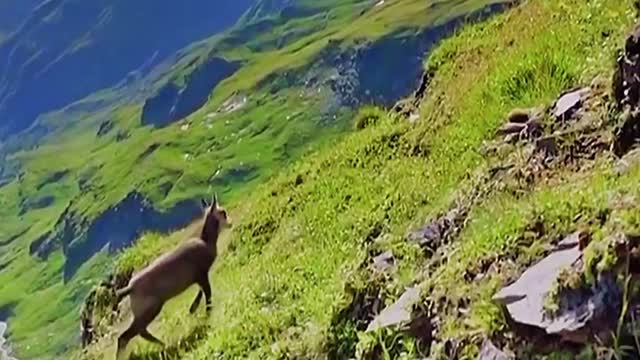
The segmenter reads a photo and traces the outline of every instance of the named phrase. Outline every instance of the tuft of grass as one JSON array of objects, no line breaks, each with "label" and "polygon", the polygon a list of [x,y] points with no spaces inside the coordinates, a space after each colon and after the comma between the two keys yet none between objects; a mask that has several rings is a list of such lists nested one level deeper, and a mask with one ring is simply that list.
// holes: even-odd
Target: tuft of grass
[{"label": "tuft of grass", "polygon": [[353,122],[355,130],[361,130],[374,125],[380,122],[384,118],[388,117],[388,114],[382,109],[376,106],[366,106],[359,109],[355,116]]}]

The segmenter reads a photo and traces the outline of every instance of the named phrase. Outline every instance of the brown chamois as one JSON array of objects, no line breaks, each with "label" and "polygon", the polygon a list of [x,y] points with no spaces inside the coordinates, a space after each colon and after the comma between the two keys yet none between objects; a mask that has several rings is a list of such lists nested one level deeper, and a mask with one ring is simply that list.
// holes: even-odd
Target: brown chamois
[{"label": "brown chamois", "polygon": [[201,288],[190,307],[190,313],[195,312],[204,294],[207,314],[211,309],[211,291],[208,274],[217,254],[216,246],[219,234],[223,229],[232,226],[225,210],[218,205],[217,196],[213,196],[212,205],[203,200],[202,204],[205,209],[204,224],[199,235],[189,239],[170,252],[163,255],[132,277],[127,286],[116,293],[117,304],[125,297],[130,296],[131,309],[134,318],[132,324],[118,339],[116,358],[121,354],[131,339],[138,335],[148,341],[164,346],[163,342],[148,332],[147,327],[157,316],[166,302],[180,294],[196,283]]}]

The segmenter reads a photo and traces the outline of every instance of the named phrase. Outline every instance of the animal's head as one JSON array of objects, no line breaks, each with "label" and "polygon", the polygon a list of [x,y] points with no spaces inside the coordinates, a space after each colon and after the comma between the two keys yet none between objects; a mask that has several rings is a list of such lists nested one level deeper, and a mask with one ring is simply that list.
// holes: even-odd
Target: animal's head
[{"label": "animal's head", "polygon": [[217,195],[214,195],[209,203],[203,199],[201,200],[201,204],[205,212],[205,227],[213,223],[217,224],[219,230],[232,227],[232,223],[230,218],[226,210],[222,207],[220,205],[218,201]]}]

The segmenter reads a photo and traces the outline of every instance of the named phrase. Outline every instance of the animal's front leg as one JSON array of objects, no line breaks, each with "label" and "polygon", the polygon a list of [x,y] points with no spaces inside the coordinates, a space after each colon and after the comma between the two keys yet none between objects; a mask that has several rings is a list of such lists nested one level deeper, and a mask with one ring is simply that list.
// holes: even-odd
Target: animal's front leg
[{"label": "animal's front leg", "polygon": [[195,313],[200,303],[203,294],[203,290],[199,290],[191,306],[189,311],[191,315],[192,314]]},{"label": "animal's front leg", "polygon": [[208,277],[205,274],[199,282],[199,286],[200,284],[202,291],[200,292],[204,293],[205,300],[206,306],[206,312],[210,314],[211,308],[211,289]]}]

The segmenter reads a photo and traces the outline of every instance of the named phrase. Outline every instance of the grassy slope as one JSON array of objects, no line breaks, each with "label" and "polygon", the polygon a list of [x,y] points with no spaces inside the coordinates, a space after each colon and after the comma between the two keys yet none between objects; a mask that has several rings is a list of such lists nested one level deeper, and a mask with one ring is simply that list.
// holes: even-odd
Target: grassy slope
[{"label": "grassy slope", "polygon": [[[294,160],[311,144],[319,145],[345,130],[350,110],[344,108],[335,121],[327,124],[316,109],[321,108],[323,98],[311,97],[301,103],[298,89],[284,89],[274,95],[256,85],[274,71],[306,65],[332,39],[342,40],[346,47],[360,37],[373,40],[402,28],[422,28],[437,24],[491,2],[483,0],[432,1],[399,0],[361,15],[361,1],[326,1],[320,5],[331,9],[330,15],[320,19],[316,16],[279,22],[254,39],[254,48],[243,46],[222,46],[225,36],[213,38],[186,52],[177,64],[154,75],[177,82],[190,71],[193,58],[204,59],[211,54],[246,60],[247,66],[217,88],[208,104],[184,121],[161,130],[153,130],[139,125],[141,106],[135,93],[104,92],[92,96],[93,100],[109,100],[112,95],[120,100],[114,106],[94,112],[58,112],[44,119],[42,123],[54,129],[54,135],[45,139],[34,149],[11,154],[7,160],[16,164],[23,174],[0,189],[1,214],[0,234],[3,239],[14,239],[0,253],[0,304],[15,304],[14,314],[10,321],[10,336],[19,355],[27,358],[60,356],[77,338],[78,305],[93,280],[103,276],[111,266],[103,252],[87,263],[69,283],[63,284],[60,279],[64,258],[60,252],[54,253],[47,262],[39,262],[28,254],[28,244],[51,229],[70,200],[78,214],[90,219],[116,203],[134,189],[141,191],[163,209],[181,200],[205,193],[212,189],[207,179],[218,169],[227,170],[242,164],[258,168],[248,179],[215,185],[227,202],[236,202],[284,165]],[[204,117],[237,90],[245,90],[250,96],[249,104],[238,112],[217,117],[209,125]],[[53,195],[53,201],[49,206],[20,213],[20,205]],[[115,130],[100,139],[95,135],[100,123],[109,118],[115,123]],[[280,50],[273,45],[273,34],[287,34],[299,28],[307,29],[291,36]],[[155,152],[141,161],[139,156],[155,143],[163,145]],[[45,181],[63,170],[68,172],[52,184]],[[114,140],[119,130],[128,133],[128,139],[118,142]],[[89,182],[90,188],[81,191],[78,186],[80,180]],[[183,123],[192,124],[187,132],[181,129]],[[161,192],[166,184],[170,193]],[[122,101],[134,97],[134,102]]]},{"label": "grassy slope", "polygon": [[[360,265],[367,262],[368,253],[391,248],[399,259],[399,271],[392,282],[384,283],[382,292],[389,302],[398,296],[405,286],[417,280],[425,290],[425,300],[443,301],[438,339],[455,338],[472,343],[463,350],[471,359],[477,350],[478,336],[502,330],[506,325],[490,298],[505,279],[541,254],[541,249],[551,238],[575,230],[576,215],[592,221],[614,193],[639,195],[635,185],[640,175],[638,165],[621,177],[612,176],[612,162],[605,154],[585,170],[561,169],[547,174],[548,178],[516,192],[508,186],[498,187],[471,210],[467,225],[454,244],[444,264],[427,272],[423,254],[403,239],[407,230],[448,209],[452,201],[472,188],[478,175],[498,161],[480,151],[512,108],[550,103],[562,90],[589,82],[595,74],[611,74],[614,50],[621,44],[632,20],[632,1],[532,0],[515,10],[488,23],[469,27],[441,45],[428,62],[437,73],[421,106],[421,120],[413,125],[391,119],[356,133],[308,157],[243,200],[239,224],[230,237],[230,244],[212,276],[215,308],[210,320],[192,319],[184,315],[193,292],[172,301],[154,327],[156,333],[173,344],[170,353],[178,358],[314,358],[340,348],[338,354],[353,354],[357,343],[362,352],[383,341],[388,353],[413,358],[416,349],[410,340],[400,341],[392,333],[373,338],[356,334],[351,328],[331,326],[335,316],[353,300],[344,287],[366,289],[370,285]],[[494,259],[514,253],[520,267],[470,282],[464,278],[465,271],[473,271],[481,260]],[[146,249],[167,248],[169,244],[156,245],[157,239],[136,247],[121,260],[120,266],[142,265],[151,254]],[[550,236],[523,243],[518,242],[531,220],[542,218]],[[154,347],[140,342],[134,345],[138,359],[152,359],[159,355]],[[639,230],[633,214],[614,211],[626,230]],[[94,358],[112,344],[108,338],[97,345],[90,357]],[[470,316],[459,314],[459,300],[469,304]],[[193,340],[205,332],[204,341]]]}]

